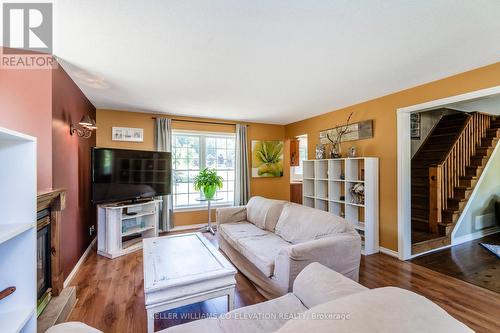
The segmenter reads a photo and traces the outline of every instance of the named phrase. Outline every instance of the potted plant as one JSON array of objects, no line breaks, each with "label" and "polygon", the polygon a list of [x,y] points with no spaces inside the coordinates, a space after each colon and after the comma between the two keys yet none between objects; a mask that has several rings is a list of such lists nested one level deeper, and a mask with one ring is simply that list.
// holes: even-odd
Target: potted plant
[{"label": "potted plant", "polygon": [[194,182],[194,189],[197,191],[201,191],[205,199],[213,199],[217,189],[221,189],[223,186],[223,178],[217,175],[217,171],[214,169],[205,168],[195,177]]}]

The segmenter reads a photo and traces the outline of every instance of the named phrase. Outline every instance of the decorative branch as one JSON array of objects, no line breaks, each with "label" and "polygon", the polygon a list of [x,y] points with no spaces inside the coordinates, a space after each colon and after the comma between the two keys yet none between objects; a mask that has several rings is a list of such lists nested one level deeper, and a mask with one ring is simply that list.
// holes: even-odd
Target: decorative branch
[{"label": "decorative branch", "polygon": [[346,134],[347,134],[353,131],[349,130],[350,121],[353,115],[352,111],[349,116],[345,125],[342,125],[334,127],[333,130],[335,130],[336,134],[334,138],[333,139],[331,138],[329,133],[326,134],[327,138],[332,144],[337,145],[341,143],[342,141],[342,137]]}]

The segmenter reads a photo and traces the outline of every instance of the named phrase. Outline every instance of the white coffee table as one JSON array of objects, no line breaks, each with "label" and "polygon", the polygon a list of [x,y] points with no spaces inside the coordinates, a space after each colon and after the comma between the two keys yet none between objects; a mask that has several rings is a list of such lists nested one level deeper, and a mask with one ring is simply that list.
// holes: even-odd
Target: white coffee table
[{"label": "white coffee table", "polygon": [[190,233],[143,239],[144,277],[145,306],[147,312],[148,332],[154,332],[154,321],[156,313],[226,295],[228,299],[228,311],[233,310],[236,268],[200,233]]}]

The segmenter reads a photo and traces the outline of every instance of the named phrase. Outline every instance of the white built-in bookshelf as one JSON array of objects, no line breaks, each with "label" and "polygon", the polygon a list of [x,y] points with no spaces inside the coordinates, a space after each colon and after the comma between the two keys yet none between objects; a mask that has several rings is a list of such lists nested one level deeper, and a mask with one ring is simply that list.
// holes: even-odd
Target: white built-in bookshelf
[{"label": "white built-in bookshelf", "polygon": [[16,287],[15,292],[0,300],[0,331],[5,333],[20,332],[36,332],[36,302],[37,296],[36,283],[37,279],[36,268],[36,138],[0,127],[0,210],[2,214],[0,221],[0,291],[10,287]]},{"label": "white built-in bookshelf", "polygon": [[[379,215],[379,181],[378,158],[370,157],[361,157],[357,158],[348,158],[313,160],[303,161],[303,205],[319,209],[343,217],[353,225],[362,238],[362,253],[367,255],[379,252],[379,229],[378,225]],[[350,190],[357,184],[364,184],[364,202],[358,202]]]}]

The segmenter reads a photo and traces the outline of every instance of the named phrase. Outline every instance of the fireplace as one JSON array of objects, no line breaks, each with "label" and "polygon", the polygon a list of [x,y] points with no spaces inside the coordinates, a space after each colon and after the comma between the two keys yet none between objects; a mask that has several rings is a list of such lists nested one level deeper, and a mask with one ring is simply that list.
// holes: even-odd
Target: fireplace
[{"label": "fireplace", "polygon": [[50,298],[51,286],[51,250],[50,209],[47,208],[37,212],[37,294],[38,304],[41,312],[44,307],[42,304],[46,305]]},{"label": "fireplace", "polygon": [[53,190],[37,194],[37,200],[37,278],[37,315],[41,314],[53,296],[58,296],[63,288],[63,277],[60,262],[60,234],[61,212],[64,208],[65,190]]}]

